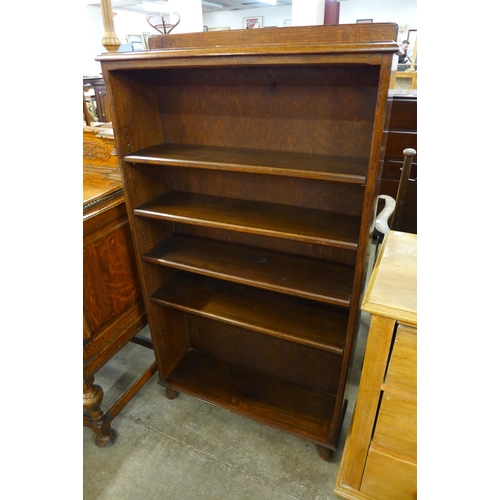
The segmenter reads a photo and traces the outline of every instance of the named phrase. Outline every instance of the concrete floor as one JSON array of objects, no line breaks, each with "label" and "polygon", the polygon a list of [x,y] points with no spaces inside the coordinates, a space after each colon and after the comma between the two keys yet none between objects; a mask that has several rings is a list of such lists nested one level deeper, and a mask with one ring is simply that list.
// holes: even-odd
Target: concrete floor
[{"label": "concrete floor", "polygon": [[[363,312],[351,377],[346,396],[349,402],[338,449],[332,462],[326,462],[318,457],[314,444],[268,427],[182,394],[174,401],[166,399],[164,388],[157,384],[156,373],[111,423],[118,435],[116,442],[107,448],[99,448],[94,443],[93,431],[83,428],[83,475],[85,500],[198,500],[331,500],[338,499],[333,490],[341,456],[356,397],[369,319]],[[104,390],[103,411],[112,405],[116,399],[154,359],[153,352],[146,348],[130,343],[96,374],[95,380]],[[141,334],[147,336],[149,331],[147,326]]]}]

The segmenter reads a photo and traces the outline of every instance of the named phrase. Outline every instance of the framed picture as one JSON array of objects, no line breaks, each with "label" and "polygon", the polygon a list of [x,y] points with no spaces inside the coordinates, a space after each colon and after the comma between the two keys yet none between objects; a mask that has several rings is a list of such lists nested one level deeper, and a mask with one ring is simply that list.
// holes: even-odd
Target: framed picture
[{"label": "framed picture", "polygon": [[249,17],[243,18],[243,27],[246,29],[251,29],[262,28],[263,26],[263,17],[261,16],[259,17]]},{"label": "framed picture", "polygon": [[410,44],[410,45],[412,48],[415,44],[417,37],[417,30],[415,29],[409,29],[408,32],[406,40],[408,40]]},{"label": "framed picture", "polygon": [[143,44],[146,50],[149,50],[149,38],[152,36],[150,32],[143,32],[142,36],[143,38]]},{"label": "framed picture", "polygon": [[143,37],[142,35],[138,35],[128,34],[127,36],[126,34],[127,43],[132,47],[130,48],[134,51],[140,51],[145,50],[144,41],[143,42]]},{"label": "framed picture", "polygon": [[358,23],[373,23],[373,19],[359,19],[355,22]]},{"label": "framed picture", "polygon": [[408,33],[406,40],[410,41],[409,42],[408,54],[415,64],[417,63],[417,54],[416,50],[417,46],[417,29],[410,29],[409,28]]}]

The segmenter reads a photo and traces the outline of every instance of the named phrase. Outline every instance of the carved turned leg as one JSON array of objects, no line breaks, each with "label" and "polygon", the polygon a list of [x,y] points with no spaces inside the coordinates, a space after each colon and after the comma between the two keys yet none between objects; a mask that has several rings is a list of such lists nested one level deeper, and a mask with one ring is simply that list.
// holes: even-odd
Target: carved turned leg
[{"label": "carved turned leg", "polygon": [[83,407],[90,411],[90,426],[96,434],[95,440],[95,444],[100,447],[110,446],[116,440],[116,431],[110,427],[111,422],[104,414],[100,407],[103,399],[103,391],[101,387],[97,385],[94,385],[94,377],[92,375],[83,381]]},{"label": "carved turned leg", "polygon": [[317,452],[320,458],[326,461],[331,461],[333,457],[334,452],[332,449],[319,445],[317,445]]},{"label": "carved turned leg", "polygon": [[179,396],[179,392],[167,387],[166,390],[166,396],[169,400],[173,400],[175,399]]}]

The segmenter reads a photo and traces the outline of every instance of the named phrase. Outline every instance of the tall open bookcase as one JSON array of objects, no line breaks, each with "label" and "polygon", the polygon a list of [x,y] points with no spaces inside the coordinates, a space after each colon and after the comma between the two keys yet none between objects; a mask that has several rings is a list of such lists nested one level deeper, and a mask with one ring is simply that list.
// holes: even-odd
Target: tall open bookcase
[{"label": "tall open bookcase", "polygon": [[158,368],[159,383],[165,386],[170,400],[182,392],[316,443],[321,457],[328,459],[336,448],[345,409],[344,394],[356,330],[380,175],[389,82],[397,32],[395,23],[279,28],[169,35],[150,38],[150,51],[99,55],[111,107],[111,115],[131,227]]}]

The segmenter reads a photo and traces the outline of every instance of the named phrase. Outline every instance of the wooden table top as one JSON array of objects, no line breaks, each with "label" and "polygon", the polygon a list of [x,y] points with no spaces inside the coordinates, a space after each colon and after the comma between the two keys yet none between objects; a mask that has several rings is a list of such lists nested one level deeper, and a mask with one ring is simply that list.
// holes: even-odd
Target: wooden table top
[{"label": "wooden table top", "polygon": [[105,174],[93,171],[86,171],[84,167],[83,178],[83,204],[84,206],[101,198],[107,197],[112,194],[122,189],[122,182],[118,180],[110,178]]},{"label": "wooden table top", "polygon": [[399,320],[414,326],[417,326],[417,235],[413,234],[394,231],[390,231],[385,237],[361,306],[362,310],[374,314]]}]

